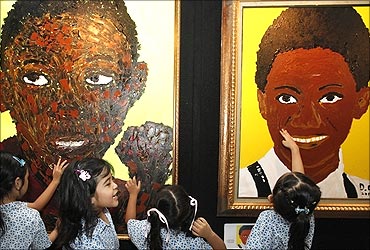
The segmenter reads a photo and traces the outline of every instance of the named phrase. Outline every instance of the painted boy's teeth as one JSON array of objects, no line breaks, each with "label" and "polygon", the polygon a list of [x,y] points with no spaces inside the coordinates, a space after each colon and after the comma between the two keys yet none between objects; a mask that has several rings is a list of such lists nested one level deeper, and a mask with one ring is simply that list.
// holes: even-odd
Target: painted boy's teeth
[{"label": "painted boy's teeth", "polygon": [[316,136],[318,137],[304,138],[294,138],[293,136],[293,140],[296,142],[303,143],[308,143],[317,142],[322,140],[328,137],[326,136]]},{"label": "painted boy's teeth", "polygon": [[78,147],[83,145],[84,141],[57,141],[56,144],[57,146],[66,147]]}]

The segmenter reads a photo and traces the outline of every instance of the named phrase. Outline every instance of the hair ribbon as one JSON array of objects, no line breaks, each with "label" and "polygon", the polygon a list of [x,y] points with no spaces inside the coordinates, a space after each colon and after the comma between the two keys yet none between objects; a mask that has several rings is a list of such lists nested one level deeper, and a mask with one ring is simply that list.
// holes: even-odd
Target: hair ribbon
[{"label": "hair ribbon", "polygon": [[147,216],[149,217],[151,212],[156,212],[158,214],[159,218],[162,223],[166,224],[167,231],[166,240],[164,241],[168,242],[169,240],[170,235],[170,231],[167,219],[166,218],[157,208],[152,208],[147,211]]},{"label": "hair ribbon", "polygon": [[189,228],[190,232],[192,227],[196,216],[198,204],[197,200],[191,196],[189,196],[190,200],[190,205],[195,207],[194,216],[193,218],[190,226]]},{"label": "hair ribbon", "polygon": [[304,208],[300,208],[298,205],[295,209],[296,214],[305,213],[307,216],[309,214],[310,210],[305,206]]},{"label": "hair ribbon", "polygon": [[24,159],[19,158],[15,156],[12,156],[13,159],[17,161],[20,165],[22,167],[24,167],[26,163]]}]

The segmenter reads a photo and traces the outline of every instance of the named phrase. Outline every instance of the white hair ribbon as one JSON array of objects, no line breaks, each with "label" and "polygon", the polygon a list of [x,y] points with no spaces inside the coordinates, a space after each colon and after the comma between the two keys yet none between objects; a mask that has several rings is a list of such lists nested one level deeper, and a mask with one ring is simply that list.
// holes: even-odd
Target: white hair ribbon
[{"label": "white hair ribbon", "polygon": [[190,205],[195,207],[194,216],[193,218],[190,226],[189,228],[190,232],[192,227],[196,216],[198,203],[196,199],[191,196],[189,196],[190,200]]},{"label": "white hair ribbon", "polygon": [[164,241],[168,242],[169,240],[170,235],[170,231],[168,223],[166,217],[156,208],[152,208],[147,211],[147,216],[149,217],[151,212],[156,212],[158,214],[159,218],[162,223],[166,224],[167,231],[166,240]]}]

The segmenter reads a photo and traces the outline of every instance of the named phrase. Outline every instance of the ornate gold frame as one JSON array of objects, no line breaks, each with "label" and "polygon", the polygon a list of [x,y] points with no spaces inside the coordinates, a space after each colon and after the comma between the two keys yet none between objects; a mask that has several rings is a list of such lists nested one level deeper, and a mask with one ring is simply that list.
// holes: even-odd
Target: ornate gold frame
[{"label": "ornate gold frame", "polygon": [[[236,0],[228,0],[222,2],[221,53],[221,88],[220,111],[220,125],[218,195],[217,216],[231,216],[256,217],[263,210],[272,208],[267,199],[259,198],[238,198],[236,192],[236,188],[238,184],[239,152],[238,144],[240,127],[240,114],[239,114],[241,79],[240,67],[241,49],[241,10],[245,6],[265,7],[303,5],[363,5],[367,6],[370,4],[366,1],[258,1]],[[346,218],[370,218],[370,203],[369,199],[349,199],[322,199],[314,214],[318,217],[329,218],[339,217]]]}]

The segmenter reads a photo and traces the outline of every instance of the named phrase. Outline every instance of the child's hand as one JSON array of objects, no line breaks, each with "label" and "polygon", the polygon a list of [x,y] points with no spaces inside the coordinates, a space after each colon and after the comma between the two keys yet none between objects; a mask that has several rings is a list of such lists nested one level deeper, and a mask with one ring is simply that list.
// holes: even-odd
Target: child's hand
[{"label": "child's hand", "polygon": [[193,234],[196,236],[206,238],[204,239],[208,239],[211,236],[213,231],[212,230],[208,223],[204,218],[200,217],[195,220],[191,229]]},{"label": "child's hand", "polygon": [[141,185],[141,181],[137,181],[135,176],[134,175],[133,179],[128,180],[125,185],[125,186],[127,189],[130,195],[138,195],[139,191],[140,193]]},{"label": "child's hand", "polygon": [[200,217],[198,219],[194,221],[192,228],[192,233],[196,236],[205,238],[210,245],[211,245],[213,249],[224,249],[226,250],[226,247],[224,241],[213,231],[208,223],[204,218]]},{"label": "child's hand", "polygon": [[287,130],[283,129],[282,130],[281,128],[280,133],[283,137],[284,139],[282,142],[283,145],[291,150],[299,150],[299,148],[298,146],[291,136],[288,132]]},{"label": "child's hand", "polygon": [[67,161],[67,160],[62,161],[60,156],[57,163],[58,164],[53,164],[53,181],[59,183],[62,175],[63,175],[64,171],[69,164]]}]

